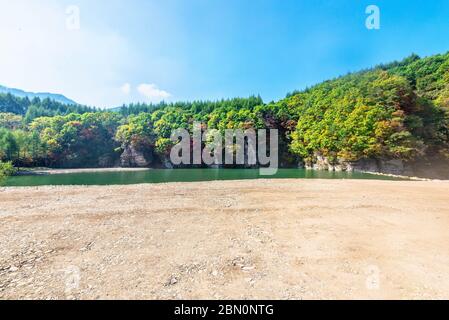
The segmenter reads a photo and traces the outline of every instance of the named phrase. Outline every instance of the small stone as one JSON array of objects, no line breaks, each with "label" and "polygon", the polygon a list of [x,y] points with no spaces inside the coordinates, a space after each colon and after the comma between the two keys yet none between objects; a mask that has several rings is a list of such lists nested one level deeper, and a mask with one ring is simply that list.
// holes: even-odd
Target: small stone
[{"label": "small stone", "polygon": [[9,268],[9,272],[17,272],[18,270],[18,268],[14,266],[13,266]]},{"label": "small stone", "polygon": [[246,267],[242,267],[242,270],[246,272],[251,271],[255,269],[255,266],[244,266]]},{"label": "small stone", "polygon": [[178,283],[178,279],[174,276],[172,276],[169,280],[166,285],[168,286],[172,286],[177,284]]},{"label": "small stone", "polygon": [[91,249],[94,244],[93,242],[89,242],[85,247],[80,249],[81,252],[83,252],[91,250]]}]

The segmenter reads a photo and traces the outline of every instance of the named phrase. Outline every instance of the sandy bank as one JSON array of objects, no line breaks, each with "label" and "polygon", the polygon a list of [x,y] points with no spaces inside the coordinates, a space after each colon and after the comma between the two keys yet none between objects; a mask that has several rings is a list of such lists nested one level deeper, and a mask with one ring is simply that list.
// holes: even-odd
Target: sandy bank
[{"label": "sandy bank", "polygon": [[449,298],[449,182],[341,180],[251,180],[126,186],[79,187],[3,188],[0,193],[0,298],[67,298],[84,299],[107,298],[177,299],[204,298],[312,299],[341,298],[357,299],[416,298]]}]

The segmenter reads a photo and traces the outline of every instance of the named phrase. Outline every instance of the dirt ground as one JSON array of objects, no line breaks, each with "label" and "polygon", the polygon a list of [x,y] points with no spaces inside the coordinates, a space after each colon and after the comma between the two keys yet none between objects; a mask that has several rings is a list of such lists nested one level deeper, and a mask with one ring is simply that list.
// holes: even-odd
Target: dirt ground
[{"label": "dirt ground", "polygon": [[449,299],[449,182],[406,182],[355,180],[254,180],[240,181],[97,187],[0,188],[0,299],[321,299]]}]

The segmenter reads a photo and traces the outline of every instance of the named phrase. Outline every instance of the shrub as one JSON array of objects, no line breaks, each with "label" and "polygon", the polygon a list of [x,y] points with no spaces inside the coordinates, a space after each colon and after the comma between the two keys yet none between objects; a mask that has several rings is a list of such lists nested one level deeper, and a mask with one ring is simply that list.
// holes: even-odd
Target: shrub
[{"label": "shrub", "polygon": [[11,162],[0,162],[0,183],[4,181],[7,176],[9,176],[13,175],[16,171],[16,170],[12,164]]}]

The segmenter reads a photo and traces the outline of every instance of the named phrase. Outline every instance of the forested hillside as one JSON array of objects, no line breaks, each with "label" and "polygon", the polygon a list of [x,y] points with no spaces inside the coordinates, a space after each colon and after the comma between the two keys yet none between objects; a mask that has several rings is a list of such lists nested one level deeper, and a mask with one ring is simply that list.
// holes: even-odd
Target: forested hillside
[{"label": "forested hillside", "polygon": [[[153,105],[139,104],[127,106],[107,112],[95,110],[80,106],[66,106],[47,100],[42,101],[17,98],[10,95],[0,95],[0,160],[12,160],[17,165],[43,165],[57,167],[108,166],[121,164],[126,166],[143,165],[156,166],[165,163],[171,147],[170,134],[175,128],[191,128],[194,121],[204,122],[204,128],[222,130],[226,129],[273,128],[280,130],[281,144],[280,162],[284,166],[297,166],[302,163],[311,166],[325,162],[325,169],[347,169],[346,164],[369,160],[383,161],[400,160],[406,163],[437,158],[440,162],[449,160],[449,54],[421,58],[414,54],[402,61],[380,66],[327,81],[306,90],[290,94],[284,99],[276,103],[265,104],[260,97],[239,98],[214,102],[164,103]],[[132,154],[139,154],[147,160],[142,164],[132,161]]]},{"label": "forested hillside", "polygon": [[29,123],[36,118],[41,117],[46,117],[58,115],[64,115],[72,113],[78,113],[95,112],[97,109],[75,104],[70,105],[61,103],[48,98],[44,99],[41,99],[37,97],[30,100],[28,97],[18,97],[8,93],[6,94],[0,94],[0,113],[9,113],[24,116],[26,122]]},{"label": "forested hillside", "polygon": [[409,160],[427,154],[442,154],[447,155],[449,138],[448,123],[449,91],[449,54],[422,59],[414,55],[400,62],[353,74],[320,84],[310,89],[292,96],[281,102],[278,106],[297,116],[298,122],[291,135],[291,150],[305,159],[313,160],[313,156],[318,153],[334,159],[356,160],[366,157],[396,158]]}]

